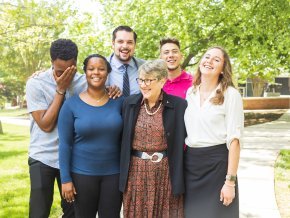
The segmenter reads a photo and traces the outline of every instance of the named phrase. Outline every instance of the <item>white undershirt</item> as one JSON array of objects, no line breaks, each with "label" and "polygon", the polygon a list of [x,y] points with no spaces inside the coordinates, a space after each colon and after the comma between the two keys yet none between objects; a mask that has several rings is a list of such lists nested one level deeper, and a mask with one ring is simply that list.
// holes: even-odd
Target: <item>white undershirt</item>
[{"label": "white undershirt", "polygon": [[184,117],[187,134],[188,135],[185,140],[186,145],[190,147],[207,147],[226,143],[228,149],[233,139],[239,139],[241,145],[241,138],[244,127],[244,119],[242,98],[239,92],[234,87],[228,87],[224,94],[224,103],[221,105],[213,105],[209,100],[215,95],[215,91],[221,86],[218,86],[204,102],[202,106],[200,106],[200,95],[199,86],[194,93],[192,87],[188,89],[186,97],[188,104]]}]

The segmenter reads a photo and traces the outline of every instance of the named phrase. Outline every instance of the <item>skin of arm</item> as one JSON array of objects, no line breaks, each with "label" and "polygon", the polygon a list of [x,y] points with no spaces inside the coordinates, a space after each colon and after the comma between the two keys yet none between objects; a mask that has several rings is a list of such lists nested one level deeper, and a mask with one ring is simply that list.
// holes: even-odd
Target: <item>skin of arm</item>
[{"label": "skin of arm", "polygon": [[[231,143],[229,150],[228,161],[228,167],[227,174],[236,176],[240,157],[240,144],[238,139],[234,139]],[[227,206],[231,203],[235,197],[235,189],[234,184],[235,186],[235,181],[226,181],[222,188],[220,195],[220,200],[224,202],[222,203]]]},{"label": "skin of arm", "polygon": [[[55,127],[57,122],[57,118],[64,98],[64,95],[60,94],[56,92],[56,93],[53,100],[51,104],[48,108],[47,110],[42,110],[34,111],[31,113],[33,118],[40,128],[45,132],[52,132]],[[53,75],[57,84],[57,88],[56,89],[60,92],[64,93],[71,83],[72,80],[76,72],[76,68],[75,66],[71,66],[66,69],[62,75],[58,77],[54,71]]]}]

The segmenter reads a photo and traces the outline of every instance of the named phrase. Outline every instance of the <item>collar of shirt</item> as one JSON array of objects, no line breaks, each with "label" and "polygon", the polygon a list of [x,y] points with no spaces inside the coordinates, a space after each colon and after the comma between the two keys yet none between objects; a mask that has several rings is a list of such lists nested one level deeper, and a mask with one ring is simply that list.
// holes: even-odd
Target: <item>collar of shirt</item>
[{"label": "collar of shirt", "polygon": [[[111,63],[109,64],[113,65],[120,70],[124,69],[123,68],[124,63],[122,63],[114,54],[111,60]],[[130,63],[127,63],[129,66],[134,67],[134,62],[132,57],[130,61],[128,62]]]},{"label": "collar of shirt", "polygon": [[[49,74],[49,78],[56,84],[56,82],[53,75],[53,71],[52,67],[51,67],[47,70]],[[40,74],[41,74],[41,73],[40,72]]]},{"label": "collar of shirt", "polygon": [[[155,108],[158,104],[159,105],[160,102],[163,101],[163,92],[164,92],[161,88],[161,92],[154,106]],[[144,98],[143,98],[141,102],[141,105],[144,105],[145,101],[147,104],[148,100]]]},{"label": "collar of shirt", "polygon": [[184,70],[182,70],[180,75],[172,80],[168,79],[167,78],[167,82],[172,83],[179,82],[181,80],[185,80],[189,79],[191,75],[189,74]]},{"label": "collar of shirt", "polygon": [[[214,88],[208,98],[210,99],[211,98],[215,96],[216,92],[216,90],[221,88],[221,84],[219,83],[215,89]],[[196,94],[197,97],[201,96],[200,95],[200,88],[201,84],[197,85],[195,89],[197,89],[192,91]]]}]

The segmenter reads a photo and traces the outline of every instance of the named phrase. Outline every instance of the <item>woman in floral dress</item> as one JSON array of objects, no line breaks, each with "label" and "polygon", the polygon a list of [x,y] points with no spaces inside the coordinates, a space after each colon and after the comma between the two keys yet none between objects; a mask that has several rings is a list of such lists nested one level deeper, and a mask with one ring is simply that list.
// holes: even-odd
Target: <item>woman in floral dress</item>
[{"label": "woman in floral dress", "polygon": [[123,113],[124,125],[121,152],[121,156],[120,189],[123,193],[124,217],[169,217],[183,217],[183,198],[184,188],[183,165],[183,147],[186,134],[183,116],[187,105],[186,101],[178,97],[166,94],[162,89],[167,77],[167,67],[165,62],[161,60],[148,61],[140,67],[137,81],[140,87],[141,94],[133,95],[125,99],[123,107]]}]

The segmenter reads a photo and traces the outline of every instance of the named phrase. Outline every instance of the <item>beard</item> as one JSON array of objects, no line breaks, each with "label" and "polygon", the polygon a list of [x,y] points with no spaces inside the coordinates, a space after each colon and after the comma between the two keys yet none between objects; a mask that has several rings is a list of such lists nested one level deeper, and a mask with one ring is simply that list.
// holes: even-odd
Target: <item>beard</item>
[{"label": "beard", "polygon": [[121,52],[120,50],[118,54],[115,53],[115,55],[117,58],[118,59],[122,62],[128,62],[132,59],[133,55],[130,54],[130,52],[129,50],[128,56],[123,57],[121,54]]},{"label": "beard", "polygon": [[124,58],[118,55],[115,56],[122,62],[127,62],[131,60],[132,56],[131,56]]}]

